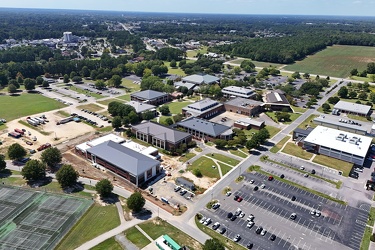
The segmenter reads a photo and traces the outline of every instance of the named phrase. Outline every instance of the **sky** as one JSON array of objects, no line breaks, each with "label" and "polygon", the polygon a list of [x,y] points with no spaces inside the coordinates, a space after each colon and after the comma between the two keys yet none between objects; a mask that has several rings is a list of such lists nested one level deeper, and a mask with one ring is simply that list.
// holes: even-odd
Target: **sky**
[{"label": "sky", "polygon": [[108,0],[106,1],[100,0],[8,0],[0,0],[0,7],[23,8],[65,9],[96,10],[133,11],[140,12],[163,12],[186,13],[215,13],[238,14],[283,14],[306,15],[334,15],[357,16],[374,16],[375,0]]}]

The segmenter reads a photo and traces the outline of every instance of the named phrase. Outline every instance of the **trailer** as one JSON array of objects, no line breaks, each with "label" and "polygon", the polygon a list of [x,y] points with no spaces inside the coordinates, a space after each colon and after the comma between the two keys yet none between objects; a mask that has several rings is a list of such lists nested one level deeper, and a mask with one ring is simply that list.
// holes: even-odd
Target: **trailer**
[{"label": "trailer", "polygon": [[32,119],[34,119],[38,121],[39,121],[40,124],[44,124],[45,123],[44,119],[36,117],[34,118]]},{"label": "trailer", "polygon": [[40,123],[38,123],[31,119],[27,119],[26,121],[31,125],[36,126],[39,124]]},{"label": "trailer", "polygon": [[23,135],[24,135],[24,131],[23,131],[20,129],[17,128],[13,130],[15,131],[15,132],[20,134]]},{"label": "trailer", "polygon": [[40,122],[34,118],[30,118],[32,121],[38,125],[40,124]]},{"label": "trailer", "polygon": [[20,134],[16,132],[9,132],[8,135],[9,136],[17,139],[21,137],[21,134]]},{"label": "trailer", "polygon": [[68,123],[68,122],[73,121],[74,117],[72,116],[65,118],[57,122],[57,125]]}]

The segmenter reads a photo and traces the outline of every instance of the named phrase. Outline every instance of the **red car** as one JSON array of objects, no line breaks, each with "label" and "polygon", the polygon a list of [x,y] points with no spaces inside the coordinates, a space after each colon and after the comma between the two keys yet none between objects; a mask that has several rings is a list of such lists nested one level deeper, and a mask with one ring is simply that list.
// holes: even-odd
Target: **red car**
[{"label": "red car", "polygon": [[269,176],[268,179],[268,181],[272,181],[274,179],[273,176]]},{"label": "red car", "polygon": [[242,197],[238,197],[237,202],[241,202],[243,199]]}]

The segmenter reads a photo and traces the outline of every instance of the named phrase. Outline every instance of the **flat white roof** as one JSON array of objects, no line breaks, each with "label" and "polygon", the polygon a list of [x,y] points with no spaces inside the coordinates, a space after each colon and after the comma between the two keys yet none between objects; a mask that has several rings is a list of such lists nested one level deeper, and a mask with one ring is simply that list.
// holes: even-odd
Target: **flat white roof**
[{"label": "flat white roof", "polygon": [[156,152],[159,150],[151,146],[147,147],[130,140],[129,140],[122,143],[120,144],[123,146],[133,150],[142,154],[148,156],[152,158],[156,158],[156,157],[151,155],[151,154]]},{"label": "flat white roof", "polygon": [[83,152],[87,152],[85,151],[91,147],[87,145],[87,142],[84,143],[78,145],[76,145],[76,149],[82,151]]},{"label": "flat white roof", "polygon": [[338,130],[321,126],[317,126],[304,140],[305,142],[322,146],[348,153],[363,157],[365,157],[370,146],[372,141],[372,138],[352,133]]},{"label": "flat white roof", "polygon": [[116,143],[121,143],[125,141],[125,139],[116,135],[112,134],[108,134],[108,135],[103,136],[88,142],[87,143],[88,146],[93,147],[105,142],[110,141],[112,141]]},{"label": "flat white roof", "polygon": [[343,101],[339,101],[338,103],[334,105],[334,109],[337,109],[347,111],[354,113],[357,113],[367,115],[369,112],[371,108],[371,107],[366,105],[354,103]]}]

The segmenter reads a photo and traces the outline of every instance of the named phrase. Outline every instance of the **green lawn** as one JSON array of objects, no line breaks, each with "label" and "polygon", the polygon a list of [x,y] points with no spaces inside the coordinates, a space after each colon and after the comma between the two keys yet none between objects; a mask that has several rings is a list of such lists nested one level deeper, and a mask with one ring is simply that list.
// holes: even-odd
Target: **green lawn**
[{"label": "green lawn", "polygon": [[307,160],[312,159],[310,158],[314,155],[313,154],[308,152],[304,150],[300,147],[296,145],[293,143],[287,143],[283,150],[281,151],[287,154],[301,158]]},{"label": "green lawn", "polygon": [[108,105],[109,103],[115,101],[120,102],[122,101],[115,98],[109,98],[109,99],[98,101],[97,102],[104,105]]},{"label": "green lawn", "polygon": [[[16,119],[22,117],[36,114],[66,107],[66,105],[62,103],[39,94],[22,94],[19,96],[1,96],[0,101],[0,107],[3,107],[0,115],[2,119],[6,119],[8,121]],[[3,108],[5,107],[12,107],[10,108]]]},{"label": "green lawn", "polygon": [[283,146],[291,137],[289,136],[284,137],[283,139],[270,149],[271,152],[273,153],[277,153]]},{"label": "green lawn", "polygon": [[374,226],[375,218],[375,207],[371,207],[368,220],[367,224],[373,227]]},{"label": "green lawn", "polygon": [[132,228],[127,229],[124,233],[127,239],[130,241],[140,249],[144,248],[146,246],[150,243],[151,243],[149,239],[145,236],[135,227],[130,227]]},{"label": "green lawn", "polygon": [[306,127],[309,126],[315,128],[317,126],[314,122],[313,124],[313,119],[319,116],[317,115],[310,115],[309,117],[305,119],[306,120],[302,122],[298,127],[299,128],[304,129],[308,128]]},{"label": "green lawn", "polygon": [[104,108],[100,106],[93,103],[89,104],[88,104],[77,106],[78,109],[84,109],[88,110],[92,112],[96,112],[100,110],[103,110]]},{"label": "green lawn", "polygon": [[370,238],[372,234],[372,228],[366,226],[364,234],[362,240],[360,250],[370,250],[369,245],[370,247]]},{"label": "green lawn", "polygon": [[266,62],[254,61],[250,59],[244,58],[240,58],[242,59],[236,59],[229,62],[231,63],[240,65],[244,60],[249,60],[253,62],[256,67],[261,67],[261,68],[273,66],[274,67],[279,68],[284,65],[282,64],[272,63]]},{"label": "green lawn", "polygon": [[73,249],[90,240],[120,225],[120,221],[117,210],[116,206],[112,205],[102,206],[98,204],[94,204],[70,231],[59,244],[55,249],[60,250]]},{"label": "green lawn", "polygon": [[221,161],[230,165],[235,166],[238,164],[239,164],[240,161],[220,154],[215,153],[212,155],[213,154],[208,154],[206,155],[217,160]]},{"label": "green lawn", "polygon": [[124,79],[123,77],[122,82],[122,84],[120,84],[128,90],[126,91],[135,92],[140,90],[140,84],[134,84],[132,80]]},{"label": "green lawn", "polygon": [[154,240],[161,236],[166,234],[170,236],[173,240],[181,246],[187,246],[191,249],[200,250],[202,249],[202,245],[194,239],[188,235],[171,225],[167,222],[160,219],[156,219],[152,220],[149,220],[140,224],[139,223],[139,227],[149,235]]},{"label": "green lawn", "polygon": [[308,56],[305,60],[299,61],[294,64],[285,67],[285,70],[305,72],[322,75],[334,76],[343,78],[348,76],[351,69],[355,68],[362,69],[366,69],[368,62],[374,62],[375,49],[374,47],[358,46],[352,46],[334,45],[336,46],[331,46],[313,55]]},{"label": "green lawn", "polygon": [[350,172],[353,165],[352,163],[347,162],[337,159],[328,156],[322,155],[316,155],[314,159],[313,158],[313,162],[336,169],[342,171],[343,171],[343,176],[348,176]]},{"label": "green lawn", "polygon": [[191,102],[185,101],[180,101],[182,102],[176,101],[178,102],[172,102],[164,105],[170,106],[169,107],[171,114],[177,114],[181,113],[182,108],[188,106],[186,105],[191,104]]},{"label": "green lawn", "polygon": [[166,61],[164,61],[164,65],[168,67],[168,74],[175,74],[181,76],[186,76],[186,74],[182,69],[178,67],[178,61],[177,63],[177,67],[174,68],[170,67],[170,62]]},{"label": "green lawn", "polygon": [[[294,121],[299,117],[302,115],[298,113],[289,113],[290,115],[290,121],[280,122],[281,123],[286,124],[290,124]],[[271,118],[273,120],[278,123],[276,116],[276,113],[274,112],[265,112],[265,114]]]},{"label": "green lawn", "polygon": [[269,132],[270,136],[270,138],[274,137],[275,135],[281,131],[281,129],[271,126],[266,126],[266,128]]},{"label": "green lawn", "polygon": [[[116,97],[118,98],[122,100],[129,101],[130,101],[130,94],[127,94],[122,96]],[[118,101],[122,102],[120,100]]]},{"label": "green lawn", "polygon": [[219,162],[218,164],[220,165],[221,171],[223,176],[229,172],[229,171],[233,168],[225,164]]},{"label": "green lawn", "polygon": [[116,241],[114,237],[108,239],[94,247],[89,250],[121,250],[123,249],[120,244]]},{"label": "green lawn", "polygon": [[[205,176],[212,178],[216,178],[219,179],[220,177],[217,167],[217,165],[212,160],[208,158],[203,156],[204,157],[201,157],[192,163],[188,168],[189,171],[192,171],[194,169],[199,169],[204,177]],[[211,167],[214,166],[215,166],[215,168]]]},{"label": "green lawn", "polygon": [[179,159],[180,162],[186,162],[195,156],[197,155],[193,153],[186,153],[185,156],[181,156]]},{"label": "green lawn", "polygon": [[232,149],[228,151],[230,152],[230,153],[237,156],[244,158],[246,158],[248,155],[237,149],[236,150]]},{"label": "green lawn", "polygon": [[291,107],[294,111],[295,112],[299,113],[303,113],[308,109],[304,108],[303,108],[295,106],[291,106]]}]

